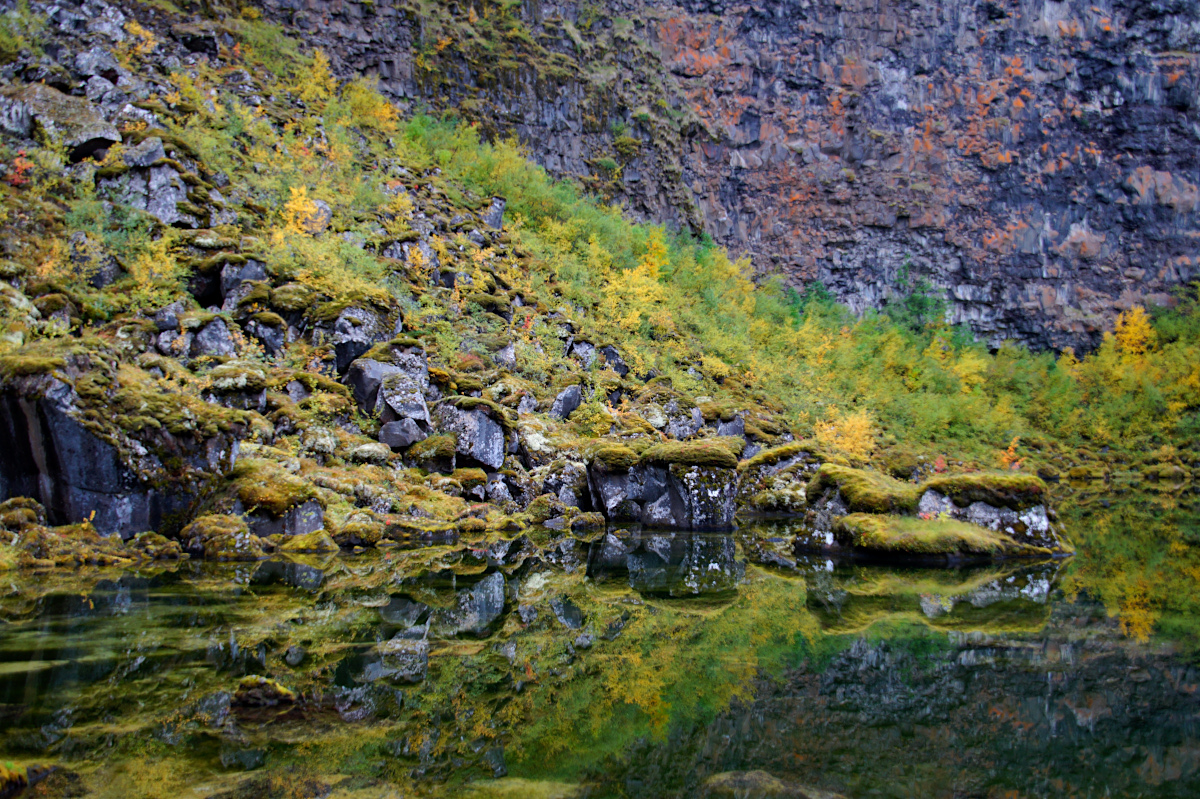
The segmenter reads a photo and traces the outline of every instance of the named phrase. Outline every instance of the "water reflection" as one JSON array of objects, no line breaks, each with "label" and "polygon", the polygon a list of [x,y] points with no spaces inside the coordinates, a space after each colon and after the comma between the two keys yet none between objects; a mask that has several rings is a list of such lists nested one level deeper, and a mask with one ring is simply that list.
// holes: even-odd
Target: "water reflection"
[{"label": "water reflection", "polygon": [[[140,570],[7,575],[0,610],[0,757],[59,764],[82,795],[147,796],[186,791],[198,796],[336,795],[351,777],[358,796],[462,794],[563,795],[715,796],[757,790],[755,779],[798,792],[802,786],[851,796],[1192,795],[1200,788],[1200,683],[1188,659],[1169,642],[1142,646],[1104,608],[1100,561],[1007,564],[971,569],[882,568],[795,553],[787,524],[767,522],[726,535],[619,529],[585,538],[550,530],[415,550],[231,564],[186,563]],[[239,681],[249,674],[270,677],[296,693],[295,704],[268,708],[238,704]],[[1178,573],[1142,557],[1143,577]]]}]

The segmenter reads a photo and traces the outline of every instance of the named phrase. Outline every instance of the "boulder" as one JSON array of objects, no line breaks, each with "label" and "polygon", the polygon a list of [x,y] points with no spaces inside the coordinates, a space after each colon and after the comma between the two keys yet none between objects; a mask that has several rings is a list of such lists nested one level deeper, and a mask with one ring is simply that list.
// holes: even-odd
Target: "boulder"
[{"label": "boulder", "polygon": [[229,357],[237,354],[237,348],[227,325],[223,319],[216,318],[203,327],[195,336],[191,342],[190,353],[192,357]]},{"label": "boulder", "polygon": [[506,205],[505,199],[500,197],[494,197],[487,211],[483,217],[483,222],[490,227],[496,230],[501,230],[503,223],[503,216]]},{"label": "boulder", "polygon": [[579,407],[582,401],[582,392],[579,385],[572,385],[559,393],[554,401],[550,410],[550,415],[561,420],[567,419],[573,411]]},{"label": "boulder", "polygon": [[[74,388],[56,378],[45,376],[4,387],[0,399],[0,496],[29,496],[44,504],[52,524],[70,524],[89,518],[101,534],[128,537],[145,530],[159,530],[168,518],[185,513],[206,482],[230,469],[237,456],[237,441],[222,434],[206,440],[191,440],[161,432],[152,449],[136,443],[128,454],[84,425]],[[178,464],[172,470],[163,465],[166,457]]]},{"label": "boulder", "polygon": [[606,345],[600,349],[600,353],[603,357],[606,364],[616,372],[619,376],[624,377],[628,374],[629,368],[624,361],[616,348],[610,345]]},{"label": "boulder", "polygon": [[399,373],[400,369],[394,365],[367,358],[359,358],[350,365],[346,375],[345,382],[352,390],[355,401],[359,408],[367,413],[374,413],[377,405],[379,389],[385,377]]},{"label": "boulder", "polygon": [[613,467],[595,459],[588,469],[588,478],[593,506],[602,513],[609,522],[637,522],[654,527],[702,530],[730,529],[733,525],[738,479],[737,469],[680,463],[639,463],[630,468]]},{"label": "boulder", "polygon": [[252,533],[263,538],[277,534],[288,536],[303,536],[324,529],[324,510],[317,500],[308,500],[285,510],[280,516],[273,516],[269,512],[261,511],[246,515],[246,520]]},{"label": "boulder", "polygon": [[379,442],[386,445],[392,449],[398,451],[406,448],[417,442],[424,440],[429,435],[412,419],[407,418],[387,423],[382,426],[379,435]]},{"label": "boulder", "polygon": [[425,392],[428,387],[427,373],[419,372],[405,371],[397,367],[397,371],[384,377],[378,390],[376,409],[381,420],[386,423],[408,418],[428,426],[430,418],[425,399]]},{"label": "boulder", "polygon": [[438,431],[456,436],[455,451],[467,460],[495,470],[503,464],[505,452],[505,438],[503,428],[482,409],[461,410],[447,402],[437,407],[435,414]]},{"label": "boulder", "polygon": [[121,141],[121,135],[113,124],[104,119],[99,108],[87,100],[67,95],[45,84],[36,83],[10,89],[4,93],[7,97],[24,105],[32,122],[31,131],[34,136],[55,145],[67,146],[71,160],[76,162]]},{"label": "boulder", "polygon": [[384,342],[390,338],[391,332],[382,315],[373,310],[357,307],[350,307],[343,310],[336,319],[329,334],[335,350],[335,365],[339,374],[344,374],[352,363],[370,349],[374,344]]}]

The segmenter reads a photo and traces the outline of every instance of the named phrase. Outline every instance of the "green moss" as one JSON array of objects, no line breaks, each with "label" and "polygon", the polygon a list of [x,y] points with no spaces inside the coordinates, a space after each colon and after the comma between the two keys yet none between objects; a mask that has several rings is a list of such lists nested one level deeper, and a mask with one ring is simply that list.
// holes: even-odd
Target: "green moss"
[{"label": "green moss", "polygon": [[517,414],[513,411],[485,398],[480,397],[455,396],[447,398],[443,401],[461,410],[467,411],[481,409],[507,429],[514,429],[517,422]]},{"label": "green moss", "polygon": [[552,518],[563,515],[565,507],[558,497],[550,493],[541,495],[534,499],[526,509],[525,514],[532,524],[541,524]]},{"label": "green moss", "polygon": [[678,441],[664,442],[651,447],[642,454],[641,461],[646,462],[700,466],[704,467],[734,469],[738,464],[737,456],[723,439],[702,439],[695,441]]},{"label": "green moss", "polygon": [[464,489],[469,490],[476,487],[486,485],[487,481],[487,475],[482,469],[476,468],[461,468],[456,470],[452,473],[451,478],[457,481]]},{"label": "green moss", "polygon": [[244,458],[238,462],[229,475],[234,481],[236,493],[248,512],[260,509],[278,518],[295,506],[317,497],[315,490],[308,482],[287,472],[274,462],[256,458]]},{"label": "green moss", "polygon": [[313,532],[288,538],[279,548],[282,553],[312,553],[335,552],[340,549],[337,543],[326,530],[318,530]]},{"label": "green moss", "polygon": [[281,329],[286,327],[286,321],[276,313],[269,311],[264,311],[255,314],[250,318],[255,322],[266,327]]},{"label": "green moss", "polygon": [[13,354],[0,356],[0,378],[7,379],[44,374],[48,374],[65,367],[65,360],[61,357]]},{"label": "green moss", "polygon": [[458,440],[454,434],[444,434],[429,437],[412,445],[407,453],[418,461],[423,461],[435,459],[448,459],[455,455]]},{"label": "green moss", "polygon": [[809,451],[810,447],[804,442],[797,441],[788,443],[778,447],[767,449],[738,464],[739,470],[746,471],[772,465]]},{"label": "green moss", "polygon": [[373,546],[379,543],[383,536],[384,527],[383,523],[373,520],[352,520],[343,525],[333,537],[336,543],[342,547]]},{"label": "green moss", "polygon": [[219,393],[238,393],[245,392],[250,393],[260,391],[267,387],[268,383],[267,376],[260,366],[243,362],[231,361],[213,368],[207,375],[212,390]]},{"label": "green moss", "polygon": [[835,522],[833,531],[840,544],[870,551],[917,555],[1026,556],[1044,557],[1051,554],[1049,550],[1018,543],[1006,535],[964,522],[940,519],[928,520],[906,517],[856,513],[842,517]]},{"label": "green moss", "polygon": [[900,482],[880,473],[833,464],[825,463],[818,470],[806,488],[808,503],[814,503],[828,488],[836,488],[840,492],[852,512],[883,513],[911,512],[915,509],[923,492],[921,487]]},{"label": "green moss", "polygon": [[423,345],[419,340],[409,337],[397,337],[388,342],[376,344],[365,353],[362,358],[388,363],[393,362],[396,350],[403,351],[411,349],[423,349]]},{"label": "green moss", "polygon": [[287,312],[299,312],[308,308],[315,294],[313,289],[303,284],[294,282],[285,284],[276,288],[271,292],[270,305],[275,308]]},{"label": "green moss", "polygon": [[353,395],[350,388],[323,374],[301,371],[295,371],[281,383],[286,383],[294,379],[311,392],[321,391],[349,398]]},{"label": "green moss", "polygon": [[964,506],[977,501],[998,507],[1008,507],[1016,511],[1046,503],[1047,487],[1043,481],[1035,475],[1016,472],[982,472],[966,474],[936,476],[922,483],[921,490],[933,489],[949,497],[958,505]]},{"label": "green moss", "polygon": [[271,706],[294,703],[297,698],[294,692],[275,680],[256,675],[249,675],[241,679],[234,693],[233,703],[244,706]]},{"label": "green moss", "polygon": [[180,532],[180,539],[187,549],[202,552],[205,559],[219,561],[253,561],[265,557],[263,540],[250,534],[245,520],[239,516],[230,514],[209,514],[196,518]]},{"label": "green moss", "polygon": [[639,455],[631,448],[622,444],[604,444],[593,449],[590,454],[591,461],[602,464],[608,471],[627,471],[639,462]]}]

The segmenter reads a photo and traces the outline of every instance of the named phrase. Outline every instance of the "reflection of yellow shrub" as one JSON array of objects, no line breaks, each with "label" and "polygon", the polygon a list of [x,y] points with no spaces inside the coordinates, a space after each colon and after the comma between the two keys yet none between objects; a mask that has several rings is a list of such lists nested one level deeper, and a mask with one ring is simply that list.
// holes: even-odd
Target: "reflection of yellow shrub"
[{"label": "reflection of yellow shrub", "polygon": [[816,423],[814,430],[815,438],[822,447],[844,455],[852,460],[863,461],[869,458],[875,447],[875,431],[871,416],[865,411],[859,410],[847,413],[834,412],[827,421]]}]

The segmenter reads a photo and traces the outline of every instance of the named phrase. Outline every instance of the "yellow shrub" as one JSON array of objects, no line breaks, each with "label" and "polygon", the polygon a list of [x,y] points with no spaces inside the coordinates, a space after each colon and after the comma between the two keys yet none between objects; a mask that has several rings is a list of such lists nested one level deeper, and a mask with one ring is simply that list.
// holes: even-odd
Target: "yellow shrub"
[{"label": "yellow shrub", "polygon": [[1115,327],[1115,334],[1118,346],[1123,354],[1134,356],[1141,355],[1155,347],[1157,336],[1143,307],[1137,306],[1119,315]]},{"label": "yellow shrub", "polygon": [[855,461],[864,461],[869,458],[875,447],[876,434],[871,416],[866,411],[858,410],[849,413],[833,412],[828,420],[815,424],[814,429],[815,439],[825,449],[842,454]]}]

